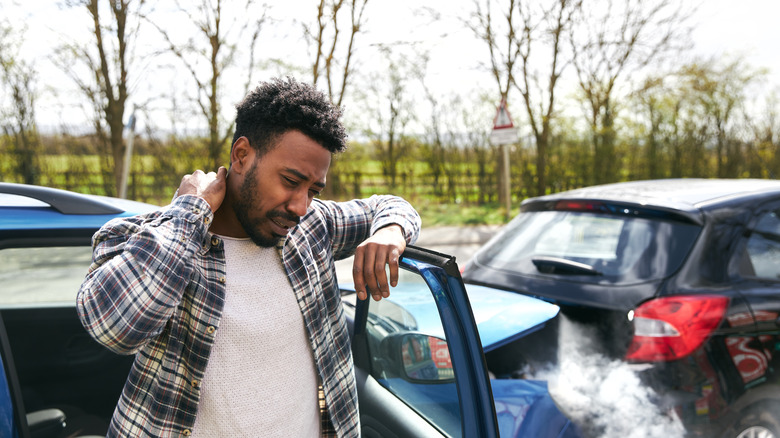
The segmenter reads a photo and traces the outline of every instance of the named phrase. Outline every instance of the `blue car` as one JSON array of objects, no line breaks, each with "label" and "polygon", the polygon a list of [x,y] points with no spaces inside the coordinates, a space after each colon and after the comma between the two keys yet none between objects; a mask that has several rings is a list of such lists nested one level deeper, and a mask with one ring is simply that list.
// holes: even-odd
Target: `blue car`
[{"label": "blue car", "polygon": [[353,350],[357,373],[363,435],[367,437],[451,436],[476,437],[580,437],[579,430],[558,409],[548,392],[546,382],[522,379],[502,371],[513,368],[507,364],[485,359],[500,350],[504,350],[533,333],[545,330],[558,314],[558,307],[534,298],[482,286],[464,286],[455,259],[451,256],[409,246],[401,258],[402,274],[397,287],[391,289],[390,297],[377,302],[370,300],[356,301],[352,285],[342,286],[347,315],[353,324]]},{"label": "blue car", "polygon": [[[543,381],[519,379],[508,371],[515,369],[506,353],[514,344],[548,328],[558,315],[558,306],[529,297],[485,287],[464,287],[454,258],[411,246],[403,255],[401,263],[405,273],[389,299],[380,302],[355,300],[354,290],[347,284],[342,287],[344,307],[351,325],[363,437],[463,436],[468,437],[578,437],[577,428],[557,409]],[[75,294],[91,262],[91,235],[111,218],[141,214],[160,207],[152,205],[34,186],[0,183],[0,328],[0,437],[43,437],[104,435],[132,362],[132,357],[115,355],[92,340],[80,324],[75,307]]]},{"label": "blue car", "polygon": [[154,210],[157,206],[119,199],[84,195],[61,190],[20,184],[0,183],[0,323],[3,371],[0,375],[0,437],[55,437],[91,433],[105,436],[107,425],[127,376],[133,357],[114,355],[92,340],[81,325],[75,309],[75,295],[91,262],[91,237],[98,228],[112,218],[139,214]]}]

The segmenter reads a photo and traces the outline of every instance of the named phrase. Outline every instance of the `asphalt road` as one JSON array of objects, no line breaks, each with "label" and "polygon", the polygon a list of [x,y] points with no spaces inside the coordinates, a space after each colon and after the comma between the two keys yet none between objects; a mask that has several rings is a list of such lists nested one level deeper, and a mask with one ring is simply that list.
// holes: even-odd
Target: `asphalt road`
[{"label": "asphalt road", "polygon": [[[455,256],[459,266],[465,264],[477,251],[481,246],[497,233],[501,226],[491,225],[479,225],[462,227],[448,226],[423,228],[419,238],[415,245],[443,253]],[[337,275],[340,282],[351,282],[352,256],[350,258],[336,262]]]}]

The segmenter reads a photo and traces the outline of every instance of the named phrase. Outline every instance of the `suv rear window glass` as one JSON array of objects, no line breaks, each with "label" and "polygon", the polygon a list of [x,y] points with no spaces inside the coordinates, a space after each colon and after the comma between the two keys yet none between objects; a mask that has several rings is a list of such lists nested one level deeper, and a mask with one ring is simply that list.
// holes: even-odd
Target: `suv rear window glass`
[{"label": "suv rear window glass", "polygon": [[678,268],[690,250],[700,230],[700,226],[669,220],[583,212],[559,211],[534,211],[523,213],[507,226],[505,233],[491,243],[478,257],[479,263],[498,269],[526,275],[558,274],[576,277],[584,281],[597,282],[607,281],[621,283],[652,280],[668,276]]},{"label": "suv rear window glass", "polygon": [[616,260],[621,231],[624,224],[622,220],[618,219],[588,215],[566,215],[561,220],[553,222],[548,231],[540,233],[540,237],[535,244],[534,250],[535,254],[563,257],[597,259],[608,260]]},{"label": "suv rear window glass", "polygon": [[29,304],[60,304],[67,303],[75,306],[76,294],[86,275],[91,262],[92,250],[90,246],[73,247],[11,248],[0,250],[0,306],[13,306]]}]

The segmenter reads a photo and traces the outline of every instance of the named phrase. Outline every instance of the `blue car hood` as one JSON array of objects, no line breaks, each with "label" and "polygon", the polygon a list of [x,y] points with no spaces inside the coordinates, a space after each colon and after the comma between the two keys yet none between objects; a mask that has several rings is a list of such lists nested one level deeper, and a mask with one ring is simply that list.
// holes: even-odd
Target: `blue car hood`
[{"label": "blue car hood", "polygon": [[[556,317],[559,311],[558,306],[538,299],[515,293],[478,285],[465,285],[483,348],[486,353],[542,328],[547,322]],[[444,338],[443,331],[432,295],[427,285],[421,282],[401,282],[398,287],[391,289],[390,295],[386,300],[398,306],[406,315],[404,319],[413,322],[415,330],[428,335]],[[345,283],[340,286],[342,290],[354,291],[353,284]]]},{"label": "blue car hood", "polygon": [[535,298],[483,286],[466,285],[466,288],[484,351],[488,352],[544,327],[547,322],[556,317],[559,311],[559,307],[555,305]]}]

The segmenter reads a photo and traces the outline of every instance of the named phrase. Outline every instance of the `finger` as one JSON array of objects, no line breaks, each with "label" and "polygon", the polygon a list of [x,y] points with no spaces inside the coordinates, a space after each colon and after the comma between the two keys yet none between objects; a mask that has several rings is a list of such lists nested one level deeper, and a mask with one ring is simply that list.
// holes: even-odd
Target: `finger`
[{"label": "finger", "polygon": [[180,184],[177,190],[177,194],[181,195],[185,194],[189,194],[190,192],[189,188],[192,186],[191,179],[192,181],[193,176],[192,174],[188,174],[183,176],[180,182]]},{"label": "finger", "polygon": [[377,302],[382,297],[382,293],[378,285],[378,281],[376,273],[376,248],[372,245],[361,246],[363,249],[363,271],[363,279],[367,292],[371,294]]},{"label": "finger", "polygon": [[384,264],[382,260],[378,259],[377,248],[375,245],[366,245],[363,254],[363,281],[365,281],[367,291],[376,298],[377,296],[382,297],[382,290],[379,284],[380,279],[384,274]]},{"label": "finger", "polygon": [[399,264],[400,254],[397,248],[393,248],[391,251],[388,263],[389,267],[390,277],[390,283],[393,287],[397,286],[398,282],[399,274]]},{"label": "finger", "polygon": [[226,179],[227,174],[227,170],[224,166],[220,166],[217,172],[217,179],[223,180]]},{"label": "finger", "polygon": [[374,273],[377,284],[382,297],[387,298],[389,295],[389,288],[387,276],[385,267],[389,262],[389,258],[385,251],[381,251],[383,252],[377,254],[375,259],[374,266]]},{"label": "finger", "polygon": [[192,178],[192,176],[191,174],[187,174],[187,175],[182,176],[179,188],[185,187],[183,186],[188,183],[190,178]]},{"label": "finger", "polygon": [[363,247],[358,247],[355,253],[353,261],[353,268],[352,272],[353,276],[353,281],[355,289],[358,299],[365,300],[367,297],[366,289],[363,274]]}]

